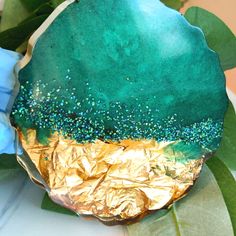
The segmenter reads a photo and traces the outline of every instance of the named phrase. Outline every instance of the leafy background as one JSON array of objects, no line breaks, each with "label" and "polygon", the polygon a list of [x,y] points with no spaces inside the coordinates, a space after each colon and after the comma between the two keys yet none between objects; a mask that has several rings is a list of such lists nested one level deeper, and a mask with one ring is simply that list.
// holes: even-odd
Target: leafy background
[{"label": "leafy background", "polygon": [[[159,211],[147,217],[140,222],[127,226],[128,234],[136,236],[140,235],[177,236],[193,236],[197,235],[232,236],[236,234],[236,137],[236,116],[232,104],[230,104],[225,117],[223,140],[219,149],[216,153],[214,157],[208,160],[196,184],[185,198],[173,204],[171,208]],[[6,0],[1,18],[0,33],[0,47],[25,53],[28,39],[50,14],[63,0]],[[236,37],[226,25],[223,21],[213,14],[199,7],[191,7],[184,14],[185,18],[192,24],[201,28],[204,33],[209,46],[218,53],[222,67],[225,71],[236,67]],[[0,156],[0,181],[3,179],[16,172],[23,171],[16,161],[15,156],[5,155]],[[55,204],[45,195],[41,208],[61,213],[74,215],[74,213]],[[170,7],[179,11],[187,1],[175,0],[160,0],[165,4]]]}]

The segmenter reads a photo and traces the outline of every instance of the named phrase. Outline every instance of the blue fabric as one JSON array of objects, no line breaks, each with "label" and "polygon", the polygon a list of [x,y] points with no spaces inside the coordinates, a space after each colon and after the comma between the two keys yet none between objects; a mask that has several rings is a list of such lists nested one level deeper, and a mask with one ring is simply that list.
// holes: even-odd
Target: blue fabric
[{"label": "blue fabric", "polygon": [[0,154],[6,153],[7,154],[12,154],[16,153],[16,148],[18,147],[17,153],[22,152],[21,147],[18,146],[16,133],[14,129],[10,123],[9,117],[14,100],[16,95],[16,91],[18,86],[16,76],[14,72],[14,68],[16,64],[21,57],[20,54],[0,48]]},{"label": "blue fabric", "polygon": [[7,108],[8,102],[9,101],[11,97],[11,93],[6,93],[5,91],[5,93],[0,91],[1,96],[0,99],[0,111],[5,112],[7,112]]}]

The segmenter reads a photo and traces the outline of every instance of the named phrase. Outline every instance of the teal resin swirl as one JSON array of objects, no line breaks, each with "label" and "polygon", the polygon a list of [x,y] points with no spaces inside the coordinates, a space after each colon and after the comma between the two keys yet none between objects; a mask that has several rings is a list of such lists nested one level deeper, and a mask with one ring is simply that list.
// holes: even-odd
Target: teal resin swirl
[{"label": "teal resin swirl", "polygon": [[19,74],[21,88],[12,113],[12,117],[17,126],[23,131],[29,128],[36,129],[39,141],[45,143],[52,132],[59,131],[66,137],[82,142],[90,142],[95,140],[149,139],[153,138],[159,141],[183,140],[187,143],[197,144],[201,147],[214,151],[218,147],[221,137],[223,120],[227,105],[227,97],[225,87],[225,79],[216,53],[209,49],[201,30],[190,25],[180,13],[168,8],[157,0],[80,0],[69,5],[54,21],[38,40],[33,51],[33,57],[29,64],[22,69]]}]

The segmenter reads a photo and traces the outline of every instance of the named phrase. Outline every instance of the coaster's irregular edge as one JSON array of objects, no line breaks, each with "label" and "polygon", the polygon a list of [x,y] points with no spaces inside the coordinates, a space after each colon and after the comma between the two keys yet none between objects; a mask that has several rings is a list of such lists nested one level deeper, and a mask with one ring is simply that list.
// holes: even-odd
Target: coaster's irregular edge
[{"label": "coaster's irregular edge", "polygon": [[[77,140],[68,138],[64,133],[60,134],[58,130],[53,131],[48,143],[39,143],[33,130],[27,130],[27,135],[20,137],[26,151],[23,156],[19,156],[19,161],[29,174],[34,182],[47,190],[53,201],[76,212],[77,214],[88,215],[93,215],[105,223],[110,224],[130,223],[151,212],[166,207],[185,195],[198,177],[205,159],[205,153],[212,151],[208,149],[200,155],[193,154],[187,162],[169,158],[173,154],[170,147],[168,159],[159,148],[160,143],[149,139],[139,139],[126,140],[123,138],[119,141],[111,141],[102,139],[97,139],[89,143],[81,143]],[[19,64],[17,70],[24,68],[30,62],[35,45],[40,37],[59,15],[59,14],[75,1],[66,1],[57,8],[31,38],[28,49],[27,54]],[[152,168],[141,176],[140,186],[136,185],[137,183],[124,176],[122,181],[117,177],[123,174],[128,175],[134,172],[130,166],[138,167],[135,165],[144,158],[148,159],[145,163],[140,164],[139,167],[147,167],[149,164]],[[213,131],[206,134],[208,138],[215,137],[220,138],[220,132],[213,132],[220,127],[214,128],[214,121],[205,124]],[[182,168],[186,168],[191,178],[182,179],[179,183],[175,175],[184,177],[184,172],[180,176],[178,172]],[[130,208],[132,212],[127,211],[127,208],[119,200],[123,198],[126,202],[125,196],[130,197],[131,204],[136,205]],[[141,182],[150,174],[148,178],[158,182],[168,179],[165,183],[155,185],[152,190],[153,185]],[[122,162],[120,157],[125,157],[126,161],[131,162],[126,165],[125,172],[121,172],[117,175],[115,170],[121,170]],[[223,78],[216,76],[221,82],[218,97],[222,96]],[[103,184],[107,184],[104,189],[107,191],[105,195],[102,189],[98,195],[99,186]],[[187,137],[189,129],[199,129],[199,126],[185,127]],[[146,196],[155,193],[156,186],[160,189],[156,192],[157,196],[148,198]],[[114,160],[121,161],[119,167],[114,168]],[[159,152],[154,161],[149,153],[154,153]],[[211,50],[208,46],[203,42],[205,50]],[[217,66],[215,60],[217,58],[211,58],[215,67]],[[76,122],[73,120],[69,126],[72,127]],[[127,155],[128,150],[133,150],[131,155]],[[207,111],[207,117],[211,117],[212,114]],[[150,165],[150,160],[155,162],[154,166]],[[178,142],[178,138],[171,141],[168,145],[172,142]],[[163,193],[163,198],[158,198],[160,193]],[[149,142],[152,146],[143,147]],[[130,157],[136,157],[135,161],[128,158]],[[188,163],[194,166],[188,169]],[[93,196],[87,190],[96,193]],[[198,35],[203,34],[198,28]],[[156,204],[156,200],[160,201],[161,205]],[[103,151],[103,155],[99,154],[101,148]],[[104,204],[104,196],[106,196],[106,204]],[[61,77],[59,73],[54,77]],[[218,112],[217,115],[220,121],[219,114],[223,114]],[[137,176],[132,176],[135,181]],[[110,195],[108,192],[113,188]],[[127,82],[131,79],[127,77]],[[206,95],[203,91],[201,95]],[[198,111],[202,111],[198,106]],[[190,136],[190,140],[195,139]],[[109,210],[105,207],[109,205]],[[191,26],[192,30],[196,27]],[[218,67],[218,73],[221,73]],[[50,128],[54,126],[51,123]],[[222,108],[222,104],[218,106]],[[120,195],[120,191],[124,191]],[[112,192],[116,192],[115,196]],[[26,130],[21,131],[25,133]]]},{"label": "coaster's irregular edge", "polygon": [[19,62],[15,68],[16,74],[18,74],[19,70],[26,66],[30,61],[32,57],[34,47],[37,42],[38,39],[53,22],[57,17],[57,16],[65,10],[68,6],[76,1],[77,0],[66,0],[58,6],[57,7],[49,16],[43,23],[33,34],[30,38],[28,42],[27,49],[27,51],[25,55]]}]

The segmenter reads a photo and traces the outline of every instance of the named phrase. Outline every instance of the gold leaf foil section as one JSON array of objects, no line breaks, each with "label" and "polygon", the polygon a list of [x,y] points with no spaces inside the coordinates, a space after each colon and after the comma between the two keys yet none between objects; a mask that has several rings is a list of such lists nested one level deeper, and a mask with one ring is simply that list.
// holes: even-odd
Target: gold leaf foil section
[{"label": "gold leaf foil section", "polygon": [[39,144],[36,139],[36,131],[29,129],[26,140],[21,136],[23,146],[45,182],[51,198],[57,203],[74,211],[79,214],[86,215],[93,215],[103,221],[110,222],[120,222],[139,218],[151,211],[160,209],[169,205],[183,196],[186,192],[193,184],[200,172],[204,159],[202,158],[181,162],[169,157],[164,152],[165,148],[174,142],[163,142],[159,143],[153,140],[125,140],[118,142],[105,142],[98,140],[93,143],[80,144],[75,141],[63,138],[63,136],[56,133],[51,137],[47,146]]}]

